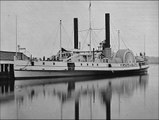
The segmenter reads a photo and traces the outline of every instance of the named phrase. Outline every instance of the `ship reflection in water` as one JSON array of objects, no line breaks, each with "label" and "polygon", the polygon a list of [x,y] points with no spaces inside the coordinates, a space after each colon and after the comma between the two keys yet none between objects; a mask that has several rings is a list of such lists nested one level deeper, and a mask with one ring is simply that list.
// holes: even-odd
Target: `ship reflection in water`
[{"label": "ship reflection in water", "polygon": [[[1,118],[3,119],[7,118],[18,119],[33,119],[37,118],[52,119],[77,119],[75,120],[82,119],[109,119],[130,118],[126,110],[129,110],[129,114],[133,112],[134,106],[130,105],[130,109],[127,105],[127,101],[131,103],[131,97],[135,101],[139,101],[139,103],[135,103],[137,107],[145,109],[145,93],[148,83],[148,75],[143,75],[141,76],[136,76],[116,78],[106,79],[103,78],[99,79],[91,80],[94,78],[87,78],[83,77],[77,78],[69,78],[73,79],[68,82],[61,83],[43,84],[35,84],[32,86],[28,85],[20,86],[20,84],[15,86],[17,88],[13,88],[13,84],[8,86],[1,86]],[[11,88],[11,90],[4,90],[7,88]],[[75,79],[80,81],[76,82],[74,81]],[[139,108],[135,108],[136,111]],[[81,81],[85,80],[85,82]],[[141,104],[140,102],[144,102]],[[124,102],[126,105],[125,107]]]}]

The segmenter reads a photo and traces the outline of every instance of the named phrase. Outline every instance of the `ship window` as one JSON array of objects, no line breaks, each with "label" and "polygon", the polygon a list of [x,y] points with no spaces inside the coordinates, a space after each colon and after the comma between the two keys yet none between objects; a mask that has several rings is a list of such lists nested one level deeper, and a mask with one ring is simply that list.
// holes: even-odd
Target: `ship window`
[{"label": "ship window", "polygon": [[88,62],[87,65],[88,67]]},{"label": "ship window", "polygon": [[55,65],[54,61],[53,64],[54,65]]},{"label": "ship window", "polygon": [[98,64],[97,65],[98,67]]},{"label": "ship window", "polygon": [[111,64],[108,64],[108,67],[112,67]]},{"label": "ship window", "polygon": [[45,65],[45,62],[43,62],[43,65]]},{"label": "ship window", "polygon": [[34,62],[32,60],[31,62],[31,66],[34,66]]},{"label": "ship window", "polygon": [[94,66],[94,64],[91,65]]},{"label": "ship window", "polygon": [[82,62],[81,65],[82,67]]}]

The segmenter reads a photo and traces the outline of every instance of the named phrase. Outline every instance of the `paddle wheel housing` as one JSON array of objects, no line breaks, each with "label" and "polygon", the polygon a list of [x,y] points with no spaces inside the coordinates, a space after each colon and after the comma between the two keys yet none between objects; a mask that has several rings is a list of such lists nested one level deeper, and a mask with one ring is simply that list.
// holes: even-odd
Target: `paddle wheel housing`
[{"label": "paddle wheel housing", "polygon": [[118,50],[115,57],[118,58],[120,58],[121,59],[123,63],[135,63],[136,62],[135,57],[132,51],[128,49],[122,49]]}]

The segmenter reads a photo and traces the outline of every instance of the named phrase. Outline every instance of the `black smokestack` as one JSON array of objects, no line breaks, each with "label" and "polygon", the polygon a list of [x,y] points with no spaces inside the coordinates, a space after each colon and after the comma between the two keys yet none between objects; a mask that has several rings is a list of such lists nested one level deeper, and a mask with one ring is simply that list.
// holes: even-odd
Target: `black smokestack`
[{"label": "black smokestack", "polygon": [[74,18],[74,49],[78,49],[78,18]]},{"label": "black smokestack", "polygon": [[105,48],[110,48],[110,18],[109,13],[106,13],[105,16],[105,38],[106,36],[105,44]]}]

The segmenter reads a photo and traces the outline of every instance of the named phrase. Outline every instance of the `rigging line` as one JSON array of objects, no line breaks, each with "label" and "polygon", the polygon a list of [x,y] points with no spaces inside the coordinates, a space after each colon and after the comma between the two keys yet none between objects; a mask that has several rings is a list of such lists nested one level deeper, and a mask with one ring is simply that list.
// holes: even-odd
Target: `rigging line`
[{"label": "rigging line", "polygon": [[[133,47],[129,44],[128,43],[126,40],[124,42],[123,36],[120,35],[120,37],[123,43],[128,50],[129,48],[133,50],[134,51]],[[127,47],[128,44],[129,47]],[[127,44],[127,45],[126,46],[126,44]]]},{"label": "rigging line", "polygon": [[85,37],[85,35],[86,37],[88,30],[84,36],[81,32],[80,37],[80,38],[82,42],[84,41]]},{"label": "rigging line", "polygon": [[78,31],[79,32],[88,31],[90,29],[86,29]]},{"label": "rigging line", "polygon": [[[136,54],[138,53],[134,51],[136,50],[133,49],[133,47],[130,47],[128,48],[127,46],[127,49],[131,48],[129,49],[134,50],[132,51]],[[121,40],[123,41],[122,37]],[[130,46],[130,45],[129,44],[129,46]]]},{"label": "rigging line", "polygon": [[[74,38],[73,34],[74,36],[74,30],[72,28],[71,37],[72,35],[71,40],[73,41],[74,40],[73,36]],[[73,50],[74,46],[73,48],[73,43],[72,41],[71,43],[71,47]]]},{"label": "rigging line", "polygon": [[[121,35],[120,36],[120,37],[123,43],[126,45],[126,44],[124,43],[126,42],[128,46],[130,46],[127,42],[128,41],[126,41],[124,42]],[[116,28],[112,21],[113,21],[112,19],[111,23],[114,28]],[[128,48],[127,45],[126,47],[129,49],[130,48],[133,48],[131,47]],[[134,32],[133,31],[133,33],[134,33]],[[132,50],[133,50],[134,49],[132,49]],[[135,53],[136,53],[136,52],[135,51]]]},{"label": "rigging line", "polygon": [[66,30],[62,24],[62,28],[63,28],[65,33],[66,33],[67,36],[70,41],[70,43],[71,41],[72,43],[71,38],[68,34]]},{"label": "rigging line", "polygon": [[106,28],[93,28],[95,29],[91,29],[94,30],[104,30]]},{"label": "rigging line", "polygon": [[111,21],[110,20],[112,27],[114,27],[115,30],[117,30],[115,23],[114,25],[115,22],[113,20],[112,18]]},{"label": "rigging line", "polygon": [[[55,54],[57,54],[53,52],[55,47],[51,47],[52,49],[52,51],[51,49],[48,55],[50,55],[50,57]],[[54,40],[52,44],[53,46],[57,46],[55,44],[57,40]],[[56,33],[57,34],[56,36],[56,38],[58,34]],[[56,47],[56,49],[57,49],[57,48]]]},{"label": "rigging line", "polygon": [[[113,39],[115,40],[112,40],[112,43],[113,43],[114,47],[115,50],[117,50],[116,44],[114,42],[116,40],[116,35],[115,35],[115,32],[114,32],[115,30],[114,29],[116,29],[112,26],[112,24],[111,24],[111,27],[112,27],[112,32],[111,33],[112,34],[111,36],[112,36]],[[114,29],[113,28],[114,28]]]},{"label": "rigging line", "polygon": [[[58,32],[59,25],[56,25],[58,26],[54,28],[56,28],[54,31],[56,32],[55,36],[56,34],[55,38],[57,36],[57,32]],[[45,43],[44,41],[43,47],[45,47],[47,45],[49,41],[47,41]],[[54,46],[56,41],[56,40],[54,38],[53,43]],[[50,37],[46,37],[47,39],[48,40],[49,40]],[[41,51],[38,51],[39,54]],[[50,52],[52,53],[51,50]],[[54,48],[53,46],[52,48]],[[38,24],[39,24],[39,23],[38,22]],[[55,31],[55,30],[56,30],[57,31]],[[49,32],[49,34],[50,34],[50,33]],[[51,38],[51,40],[52,40],[52,39]]]},{"label": "rigging line", "polygon": [[115,26],[113,22],[111,20],[111,27],[115,29],[113,30],[118,30]]},{"label": "rigging line", "polygon": [[127,49],[128,49],[128,48],[125,43],[123,39],[120,37],[123,43]]},{"label": "rigging line", "polygon": [[[79,34],[80,36],[79,35],[80,39],[79,37],[80,41],[82,41],[83,44],[84,36],[83,34]],[[82,46],[81,44],[81,48],[82,50]]]},{"label": "rigging line", "polygon": [[97,40],[100,40],[96,33],[94,32],[96,31],[93,32],[96,39],[95,40],[97,45],[97,47],[100,42]]},{"label": "rigging line", "polygon": [[[86,41],[87,43],[87,38],[89,34],[89,32],[88,30],[86,36],[82,45],[82,50],[84,48]],[[86,43],[86,45],[87,45],[87,44]]]},{"label": "rigging line", "polygon": [[84,43],[85,43],[89,33],[89,31],[87,31],[86,37],[82,45],[82,50],[84,47]]},{"label": "rigging line", "polygon": [[95,38],[95,34],[92,34],[92,38],[94,46],[94,48],[97,48],[98,44],[97,40]]},{"label": "rigging line", "polygon": [[[133,48],[133,47],[129,45],[130,47],[129,48],[126,46],[127,50],[128,49],[130,48],[131,49],[134,51],[135,50],[131,48]],[[123,39],[122,35],[121,38],[122,42],[126,45],[125,43],[123,40]],[[128,43],[127,42],[127,44],[128,44]],[[136,52],[135,51],[135,53],[136,53]]]},{"label": "rigging line", "polygon": [[[59,28],[59,24],[58,23],[57,28],[54,39],[53,44],[54,46],[56,42],[57,41],[59,40],[57,40]],[[53,48],[54,48],[54,47],[53,46]]]},{"label": "rigging line", "polygon": [[114,43],[114,39],[113,36],[114,38],[113,34],[112,36],[113,32],[111,33],[112,40],[111,41],[112,45],[112,49],[116,50],[116,48]]},{"label": "rigging line", "polygon": [[92,33],[92,41],[94,48],[96,46],[95,43],[96,42],[93,32]]},{"label": "rigging line", "polygon": [[80,38],[78,39],[81,39],[81,42],[84,38],[83,34],[79,34],[80,36],[79,35]]},{"label": "rigging line", "polygon": [[[91,30],[104,30],[106,28],[93,28],[95,29],[92,28]],[[78,31],[79,32],[88,31],[90,29],[86,29]]]},{"label": "rigging line", "polygon": [[100,42],[99,43],[97,39],[98,39],[97,33],[96,35],[95,31],[93,31],[94,35],[93,33],[94,37],[95,38],[97,38],[95,40],[97,47],[98,45]]},{"label": "rigging line", "polygon": [[[138,40],[141,39],[142,39],[141,36],[134,34],[136,35],[132,35],[134,39]],[[134,49],[131,50],[135,51]],[[131,48],[133,48],[132,45]],[[134,53],[138,54],[136,52]],[[126,40],[126,42],[127,42],[127,41]],[[130,47],[130,44],[129,45]],[[140,50],[139,49],[139,51],[140,51]]]},{"label": "rigging line", "polygon": [[[141,36],[136,34],[133,34],[137,32],[134,29],[130,29],[130,28],[127,29],[129,30],[131,35],[133,35],[134,39],[138,40],[141,39]],[[134,49],[132,49],[134,47],[130,46],[130,44],[127,43],[131,48],[133,51]],[[126,43],[127,41],[125,41]],[[134,30],[134,31],[133,30]],[[132,31],[132,32],[131,31]],[[134,32],[135,31],[135,32]]]},{"label": "rigging line", "polygon": [[120,45],[121,41],[120,43],[121,39],[123,44],[124,44],[125,48],[127,48],[127,47],[124,41],[121,37],[121,36],[120,32],[121,34],[120,30],[116,30],[118,31],[118,49],[120,49]]},{"label": "rigging line", "polygon": [[117,30],[112,22],[110,23],[112,24],[110,24],[114,35],[114,39],[116,35],[114,33],[115,30]]},{"label": "rigging line", "polygon": [[[95,31],[93,31],[95,36],[98,37],[96,38],[100,40],[98,41],[97,39],[98,43],[100,43],[102,39],[97,35]],[[103,30],[98,31],[101,32]],[[99,33],[98,32],[98,34],[99,34]]]},{"label": "rigging line", "polygon": [[99,30],[98,29],[98,34],[102,31],[106,30],[104,29],[106,28]]}]

